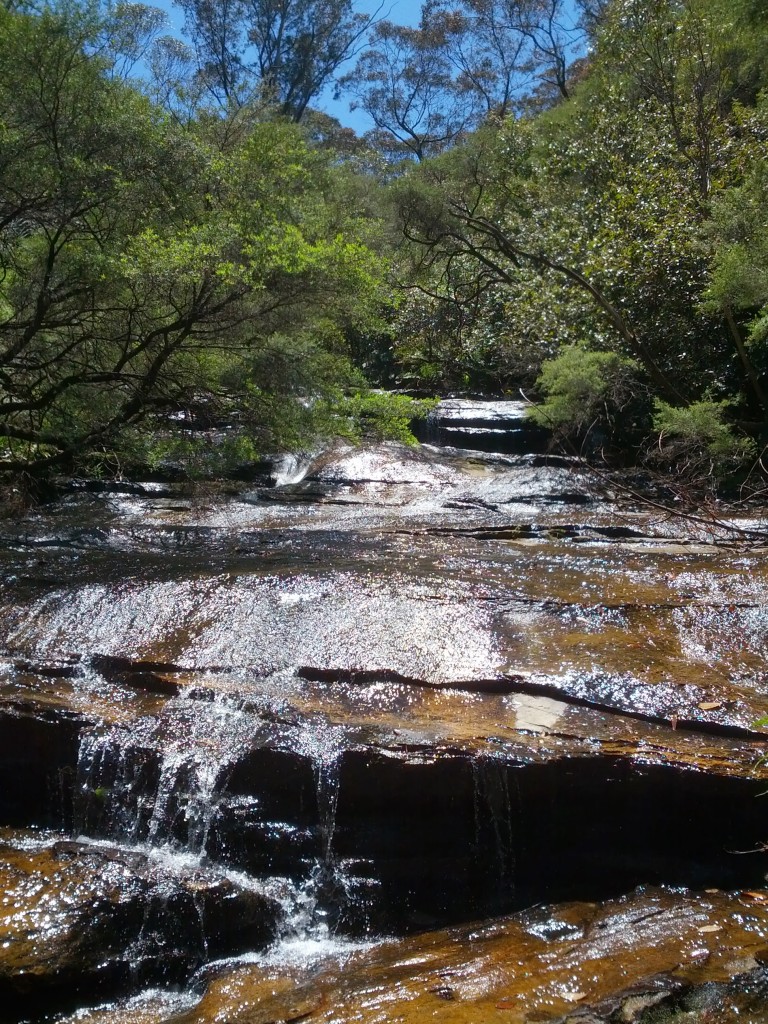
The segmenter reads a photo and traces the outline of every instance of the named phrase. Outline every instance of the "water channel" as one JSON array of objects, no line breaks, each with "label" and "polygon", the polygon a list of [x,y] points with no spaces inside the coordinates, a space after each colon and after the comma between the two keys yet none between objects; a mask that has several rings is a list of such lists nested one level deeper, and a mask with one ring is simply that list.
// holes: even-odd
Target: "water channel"
[{"label": "water channel", "polygon": [[270,1024],[274,1022],[440,1022],[763,1021],[768,1014],[768,814],[763,716],[768,715],[768,525],[753,514],[712,522],[669,515],[573,459],[548,454],[546,437],[527,426],[521,403],[448,401],[423,431],[421,446],[336,444],[279,461],[270,480],[190,491],[167,483],[77,484],[54,503],[0,526],[0,1021],[6,1024]]}]

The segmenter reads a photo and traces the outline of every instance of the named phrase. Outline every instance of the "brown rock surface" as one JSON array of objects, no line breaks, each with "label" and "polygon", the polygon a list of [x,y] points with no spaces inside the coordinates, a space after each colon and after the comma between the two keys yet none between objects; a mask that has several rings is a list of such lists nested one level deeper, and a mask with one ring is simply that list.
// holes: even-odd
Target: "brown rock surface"
[{"label": "brown rock surface", "polygon": [[[287,487],[273,488],[267,503],[257,495],[175,506],[146,494],[87,496],[87,507],[63,509],[38,525],[46,546],[29,530],[14,543],[35,553],[0,594],[0,640],[17,665],[62,666],[62,675],[95,662],[136,685],[164,690],[170,684],[146,665],[169,664],[200,671],[221,668],[265,674],[299,666],[315,671],[389,673],[439,687],[521,679],[549,695],[669,722],[689,721],[748,731],[767,710],[765,657],[768,646],[768,579],[759,522],[741,521],[732,535],[721,525],[665,519],[607,493],[605,482],[576,466],[543,466],[529,459],[491,461],[388,446],[358,450],[344,445],[316,459],[309,471],[328,490],[296,505]],[[90,531],[70,524],[77,512],[96,521]]]},{"label": "brown rock surface", "polygon": [[[589,1009],[601,1020],[646,995],[668,1000],[691,986],[726,982],[736,975],[756,970],[766,955],[768,932],[766,894],[683,894],[649,890],[601,905],[575,904],[536,909],[506,920],[432,934],[355,955],[340,967],[329,966],[314,977],[287,982],[282,976],[260,968],[237,969],[212,982],[198,1007],[172,1020],[173,1024],[210,1024],[226,1020],[231,1024],[263,1024],[300,1019],[325,1024],[381,1024],[385,1021],[419,1024],[433,1020],[448,1024],[516,1024],[585,1018]],[[768,999],[761,1004],[768,1012]]]},{"label": "brown rock surface", "polygon": [[32,1008],[51,999],[122,987],[131,980],[180,977],[210,955],[264,946],[273,936],[280,908],[259,892],[239,888],[223,876],[190,867],[174,870],[138,852],[57,839],[52,835],[3,832],[0,850],[0,992],[5,1003],[28,1002]]},{"label": "brown rock surface", "polygon": [[[201,938],[199,906],[213,923],[218,905],[236,909],[221,933],[242,949],[237,914],[251,911],[231,872],[288,876],[343,935],[413,932],[556,900],[604,900],[643,882],[691,887],[759,887],[768,862],[758,794],[768,777],[762,716],[768,713],[768,571],[761,523],[742,521],[736,534],[718,524],[664,519],[611,492],[605,481],[565,459],[470,456],[381,445],[360,451],[341,444],[268,492],[169,501],[146,490],[79,494],[3,532],[0,590],[0,822],[71,828],[113,847],[6,843],[7,991],[48,991],[121,983],[139,941],[151,937],[147,962],[180,975],[224,946]],[[282,1021],[535,1021],[572,1015],[625,1022],[713,985],[734,1003],[759,988],[765,944],[762,897],[664,892],[528,912],[493,924],[401,940],[311,975],[280,966],[242,967],[212,981],[199,1012],[206,1024]],[[162,872],[147,854],[153,847],[226,866],[230,879]],[[171,1018],[166,1001],[154,997],[110,1010],[116,1023]],[[461,430],[497,430],[474,410]],[[152,917],[158,892],[168,895],[162,914]]]},{"label": "brown rock surface", "polygon": [[[139,1019],[148,1024],[279,1024],[301,1020],[316,1024],[426,1024],[545,1024],[559,1022],[659,1023],[679,1013],[684,1024],[758,1022],[768,1015],[768,977],[763,966],[768,955],[768,892],[696,893],[650,889],[602,904],[576,903],[536,908],[504,919],[382,944],[373,948],[302,968],[265,965],[222,966],[195,1007],[172,1015],[157,1005]],[[77,1016],[85,1024],[127,1024],[132,1018],[118,1006]]]}]

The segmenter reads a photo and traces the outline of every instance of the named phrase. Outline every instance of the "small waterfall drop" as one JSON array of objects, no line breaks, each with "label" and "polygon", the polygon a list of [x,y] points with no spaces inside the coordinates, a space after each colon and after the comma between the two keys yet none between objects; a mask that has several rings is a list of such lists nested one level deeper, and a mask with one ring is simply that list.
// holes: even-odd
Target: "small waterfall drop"
[{"label": "small waterfall drop", "polygon": [[[115,844],[187,869],[224,868],[276,888],[285,915],[278,932],[284,941],[328,941],[350,896],[349,883],[334,853],[340,763],[346,730],[312,714],[298,719],[286,711],[282,693],[291,680],[282,678],[258,680],[221,692],[203,687],[192,688],[167,702],[162,715],[86,732],[81,739],[75,791],[74,830],[81,840]],[[286,784],[280,773],[296,770],[306,764],[306,774],[295,822],[279,820],[274,793]]]},{"label": "small waterfall drop", "polygon": [[297,736],[298,748],[311,759],[314,776],[319,845],[318,855],[311,869],[300,916],[297,923],[309,935],[319,940],[327,939],[334,929],[335,922],[349,897],[348,882],[334,853],[333,844],[338,809],[340,760],[343,748],[344,729],[318,720],[310,720],[302,724]]},{"label": "small waterfall drop", "polygon": [[278,487],[300,483],[304,478],[315,456],[315,452],[299,452],[297,453],[286,453],[281,455],[275,460],[272,477],[275,486]]},{"label": "small waterfall drop", "polygon": [[479,861],[486,865],[494,901],[510,904],[514,896],[515,876],[515,832],[509,782],[509,766],[499,759],[492,757],[479,757],[472,761],[475,826],[475,840]]},{"label": "small waterfall drop", "polygon": [[183,852],[201,862],[205,856],[209,833],[228,768],[258,736],[260,723],[242,713],[235,700],[203,690],[206,700],[193,690],[169,702],[164,715],[86,733],[81,741],[75,808],[75,828],[83,835],[93,834],[131,845],[143,844],[149,849],[163,848],[171,852]]}]

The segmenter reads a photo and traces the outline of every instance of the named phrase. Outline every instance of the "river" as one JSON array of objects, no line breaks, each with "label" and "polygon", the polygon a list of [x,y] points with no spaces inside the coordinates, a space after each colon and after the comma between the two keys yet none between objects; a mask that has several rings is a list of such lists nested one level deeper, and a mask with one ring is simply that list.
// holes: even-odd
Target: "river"
[{"label": "river", "polygon": [[768,712],[768,525],[753,514],[692,520],[646,503],[614,478],[547,451],[546,438],[526,423],[521,402],[444,402],[414,449],[390,442],[357,447],[341,442],[278,461],[271,482],[189,489],[165,483],[75,484],[57,501],[2,525],[0,606],[0,1020],[9,1024],[267,1024],[280,1021],[379,1022],[705,1021],[763,1020],[768,1012],[768,925],[765,731],[759,722]]}]

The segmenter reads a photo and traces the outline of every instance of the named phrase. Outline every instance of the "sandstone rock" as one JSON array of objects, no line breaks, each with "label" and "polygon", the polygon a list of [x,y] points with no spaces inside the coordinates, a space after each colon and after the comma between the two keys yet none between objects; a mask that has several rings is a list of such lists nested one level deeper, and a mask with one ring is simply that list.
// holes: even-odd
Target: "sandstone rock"
[{"label": "sandstone rock", "polygon": [[[740,894],[700,894],[649,889],[603,904],[568,904],[557,907],[541,907],[483,925],[464,927],[384,944],[338,963],[308,970],[304,975],[257,966],[237,968],[212,981],[197,1008],[166,1019],[163,1024],[207,1024],[225,1020],[231,1024],[260,1024],[301,1019],[314,1024],[378,1024],[385,1019],[414,1024],[436,1019],[449,1024],[484,1024],[499,1021],[527,1024],[562,1021],[634,1022],[660,1020],[660,1007],[717,1007],[716,1021],[737,1020],[739,1008],[750,1007],[761,1020],[768,1010],[768,988],[765,969],[758,966],[755,955],[763,948],[768,912],[764,906]],[[701,931],[713,922],[719,925],[718,933]]]},{"label": "sandstone rock", "polygon": [[262,947],[273,937],[280,911],[277,904],[257,891],[239,888],[224,876],[191,868],[174,869],[137,852],[67,841],[44,844],[33,836],[9,844],[7,832],[0,850],[0,886],[3,896],[0,912],[0,991],[4,1005],[42,1006],[54,1000],[84,999],[88,993],[119,989],[141,980],[180,980],[207,957]]}]

